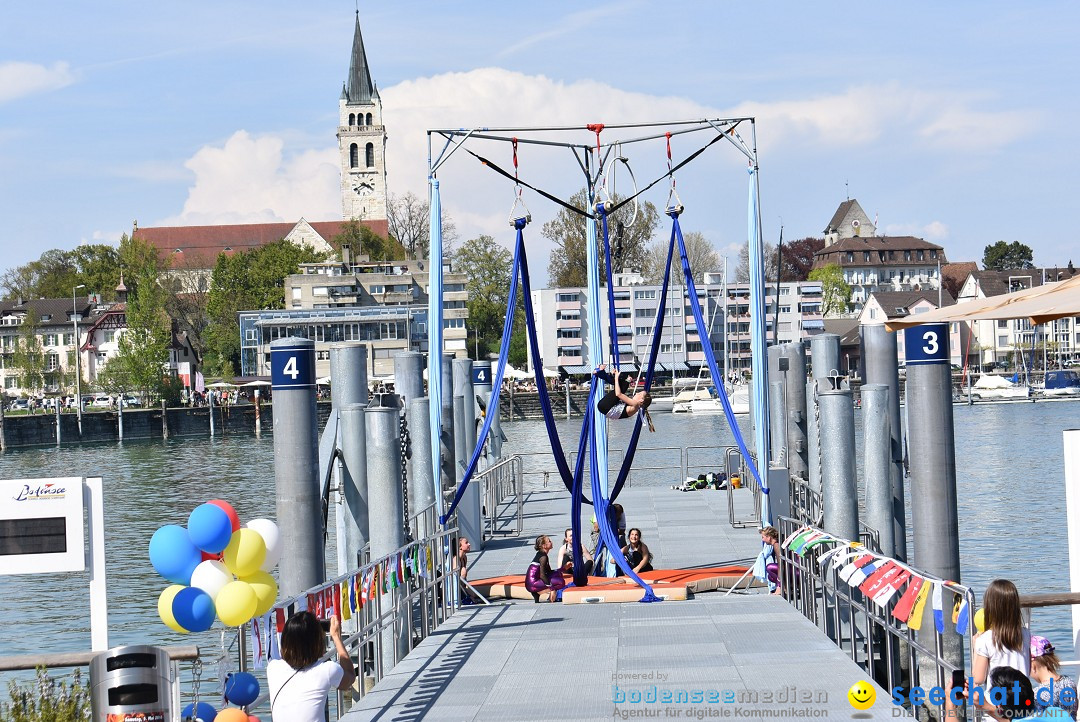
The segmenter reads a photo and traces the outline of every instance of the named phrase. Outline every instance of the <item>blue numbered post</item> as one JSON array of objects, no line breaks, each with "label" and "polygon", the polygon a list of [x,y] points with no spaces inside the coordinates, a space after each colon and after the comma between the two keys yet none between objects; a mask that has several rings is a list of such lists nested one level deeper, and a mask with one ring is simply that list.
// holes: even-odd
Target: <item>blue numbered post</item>
[{"label": "blue numbered post", "polygon": [[920,365],[949,365],[949,324],[925,324],[905,329],[904,334],[905,358],[907,366]]},{"label": "blue numbered post", "polygon": [[309,340],[303,343],[285,344],[278,346],[271,346],[270,354],[271,358],[271,379],[272,387],[275,391],[281,389],[302,389],[315,387],[315,358],[314,345]]}]

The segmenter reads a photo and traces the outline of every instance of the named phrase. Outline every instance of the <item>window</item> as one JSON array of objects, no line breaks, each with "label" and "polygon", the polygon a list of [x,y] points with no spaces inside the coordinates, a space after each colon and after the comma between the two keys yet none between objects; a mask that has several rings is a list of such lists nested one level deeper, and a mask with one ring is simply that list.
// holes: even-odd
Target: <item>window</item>
[{"label": "window", "polygon": [[350,153],[349,168],[358,168],[358,145],[354,143],[350,145]]},{"label": "window", "polygon": [[635,308],[635,318],[654,318],[656,314],[656,308]]},{"label": "window", "polygon": [[356,115],[352,113],[350,113],[348,122],[349,126],[352,126],[356,124]]},{"label": "window", "polygon": [[572,348],[567,348],[560,351],[560,355],[566,357],[575,357],[580,358],[582,355],[580,347]]},{"label": "window", "polygon": [[581,339],[581,331],[579,327],[574,329],[558,329],[558,337],[561,338]]},{"label": "window", "polygon": [[57,345],[57,334],[44,334],[44,341],[43,345],[47,347]]},{"label": "window", "polygon": [[557,302],[562,303],[569,303],[578,302],[579,297],[577,293],[559,293],[556,298]]},{"label": "window", "polygon": [[370,168],[375,165],[374,154],[374,145],[371,143],[367,143],[365,150],[365,155],[366,167]]},{"label": "window", "polygon": [[863,258],[864,262],[869,263],[871,260],[871,252],[869,251],[864,251],[863,254]]},{"label": "window", "polygon": [[876,319],[876,310],[875,308],[871,308],[869,313],[869,317],[872,321]]},{"label": "window", "polygon": [[938,258],[938,254],[937,250],[930,249],[930,258],[932,259],[936,259]]},{"label": "window", "polygon": [[924,257],[924,251],[919,249],[916,253],[916,257],[918,261],[922,261],[925,260]]},{"label": "window", "polygon": [[372,114],[368,113],[365,120],[365,124],[369,126],[372,125]]},{"label": "window", "polygon": [[1002,329],[1007,329],[1008,327],[1008,320],[998,320],[997,323],[997,328]]},{"label": "window", "polygon": [[702,344],[699,342],[692,342],[687,342],[687,349],[688,353],[697,353],[703,351]]},{"label": "window", "polygon": [[635,329],[635,335],[642,336],[646,336],[650,334],[652,329],[647,326],[636,326]]},{"label": "window", "polygon": [[449,319],[444,321],[444,329],[465,329],[465,319]]},{"label": "window", "polygon": [[656,293],[656,289],[650,290],[634,290],[634,300],[655,300],[657,296]]},{"label": "window", "polygon": [[848,263],[854,262],[854,254],[851,250],[846,253],[846,259]]},{"label": "window", "polygon": [[325,287],[312,287],[312,295],[318,297],[324,297],[328,295],[328,288],[324,286]]},{"label": "window", "polygon": [[912,258],[910,250],[905,250],[904,253],[904,261],[909,262],[910,262]]},{"label": "window", "polygon": [[65,333],[63,336],[63,345],[69,346],[74,344],[74,333]]},{"label": "window", "polygon": [[453,283],[449,284],[444,284],[444,293],[458,292],[462,292],[466,291],[464,283]]},{"label": "window", "polygon": [[46,372],[51,372],[56,371],[60,366],[60,362],[59,355],[55,353],[49,353],[45,355]]},{"label": "window", "polygon": [[114,330],[105,330],[103,333],[103,339],[104,343],[110,343],[114,341],[116,334]]},{"label": "window", "polygon": [[791,311],[791,306],[789,305],[780,305],[779,308],[779,312],[782,313],[790,313]]},{"label": "window", "polygon": [[998,344],[997,342],[998,347],[1005,347],[1009,346],[1008,337],[1007,335],[998,336]]}]

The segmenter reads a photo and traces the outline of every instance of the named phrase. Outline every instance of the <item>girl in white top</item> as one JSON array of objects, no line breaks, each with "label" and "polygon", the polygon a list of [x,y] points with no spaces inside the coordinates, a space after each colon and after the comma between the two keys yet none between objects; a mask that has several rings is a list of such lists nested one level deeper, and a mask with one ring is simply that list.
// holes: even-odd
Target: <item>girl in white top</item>
[{"label": "girl in white top", "polygon": [[984,609],[986,631],[975,635],[975,652],[972,664],[972,674],[975,684],[984,688],[992,670],[999,667],[1010,667],[1026,675],[1030,675],[1030,632],[1023,627],[1018,590],[1012,581],[997,579],[990,583],[984,594]]},{"label": "girl in white top", "polygon": [[314,614],[305,610],[290,617],[283,630],[280,647],[282,659],[269,661],[266,672],[272,719],[276,722],[323,722],[325,718],[327,695],[331,689],[347,690],[355,679],[355,671],[350,657],[343,644],[340,631],[340,619],[331,617],[329,631],[338,655],[337,661],[319,661],[326,651],[326,642],[323,628]]}]

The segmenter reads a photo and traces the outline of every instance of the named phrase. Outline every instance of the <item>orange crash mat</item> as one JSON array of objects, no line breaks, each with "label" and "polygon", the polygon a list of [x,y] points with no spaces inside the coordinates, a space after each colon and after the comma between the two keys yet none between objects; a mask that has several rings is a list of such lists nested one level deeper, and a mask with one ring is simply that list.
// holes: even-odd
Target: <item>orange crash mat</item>
[{"label": "orange crash mat", "polygon": [[[748,571],[750,567],[733,565],[718,567],[704,567],[692,569],[655,570],[641,574],[642,579],[651,584],[659,597],[673,592],[677,588],[683,588],[682,599],[687,591],[697,593],[730,588]],[[498,598],[532,600],[532,594],[524,587],[524,575],[508,575],[470,581],[471,585],[488,598]],[[564,600],[569,592],[581,597],[598,596],[588,591],[608,587],[603,596],[607,597],[614,593],[613,583],[626,584],[639,591],[637,598],[643,593],[633,581],[627,578],[589,577],[587,587],[571,587],[564,591]],[[759,581],[750,577],[740,583],[745,586],[760,586]]]}]

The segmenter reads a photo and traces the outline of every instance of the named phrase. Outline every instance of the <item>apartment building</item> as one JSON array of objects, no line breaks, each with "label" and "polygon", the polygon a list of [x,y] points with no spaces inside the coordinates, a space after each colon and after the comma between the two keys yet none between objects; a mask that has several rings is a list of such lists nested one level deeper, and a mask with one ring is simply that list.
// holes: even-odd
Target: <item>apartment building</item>
[{"label": "apartment building", "polygon": [[[1067,317],[1034,327],[1028,319],[998,320],[979,320],[970,322],[971,340],[968,350],[971,363],[989,369],[999,364],[1015,366],[1023,354],[1038,350],[1038,359],[1034,365],[1042,367],[1042,348],[1046,349],[1048,366],[1058,366],[1067,360],[1080,358],[1080,317]],[[1038,286],[1045,282],[1054,282],[1075,276],[1076,269],[1067,267],[1004,270],[1000,271],[988,270],[975,271],[969,274],[958,295],[957,303],[987,298]]]},{"label": "apartment building", "polygon": [[[655,368],[664,373],[694,371],[705,363],[704,343],[710,343],[720,363],[727,353],[732,370],[749,370],[751,365],[750,340],[750,290],[748,284],[725,284],[720,273],[706,273],[702,283],[695,285],[706,327],[699,329],[694,318],[687,289],[682,285],[669,286]],[[589,364],[589,317],[587,309],[587,288],[563,288],[535,290],[532,295],[539,346],[543,365],[552,370],[561,368],[569,373],[587,373],[592,370]],[[644,364],[648,360],[662,289],[660,284],[646,284],[638,273],[615,274],[613,293],[616,321],[617,347],[620,364]],[[767,290],[768,315],[766,325],[769,343],[796,341],[824,331],[821,309],[821,284],[814,282],[780,283],[779,293],[774,283]],[[606,360],[612,357],[605,297],[599,328]],[[537,362],[530,357],[530,368]]]},{"label": "apartment building", "polygon": [[[429,277],[424,262],[410,261],[374,262],[352,260],[346,246],[342,261],[301,264],[299,273],[285,278],[285,309],[246,311],[239,314],[241,338],[241,374],[248,376],[269,375],[269,344],[278,338],[299,337],[315,341],[317,376],[329,375],[329,343],[358,340],[369,347],[369,378],[393,376],[393,356],[404,350],[428,352],[427,339]],[[448,260],[443,267],[444,347],[461,358],[466,355],[468,309],[465,274],[453,272]]]}]

